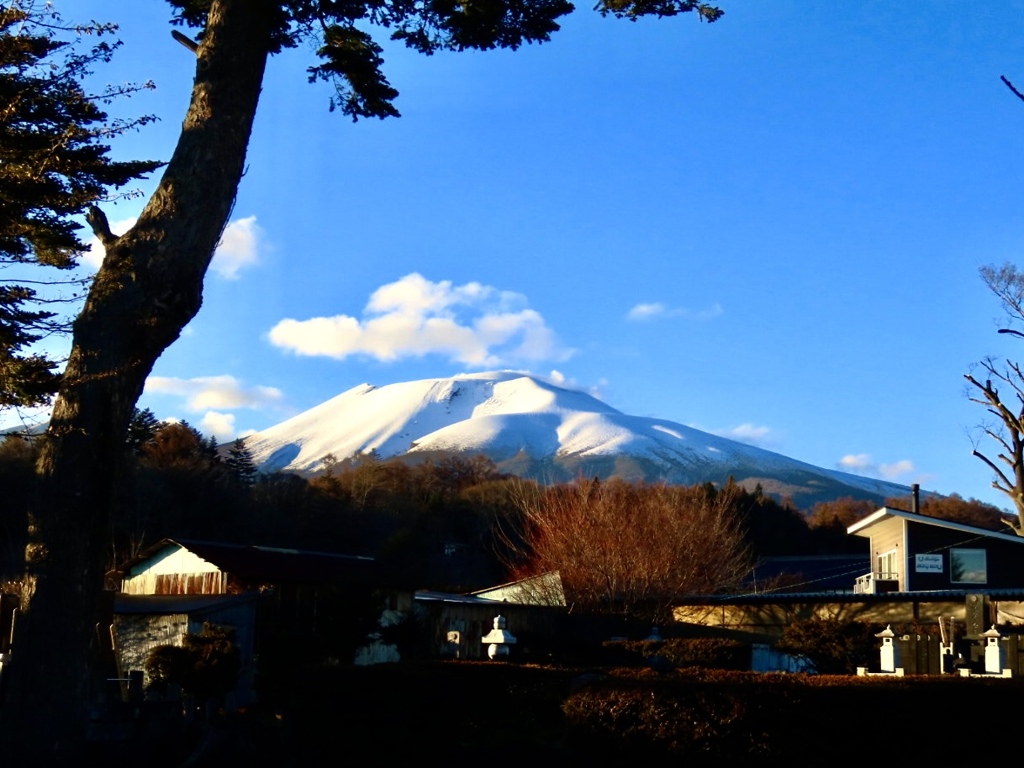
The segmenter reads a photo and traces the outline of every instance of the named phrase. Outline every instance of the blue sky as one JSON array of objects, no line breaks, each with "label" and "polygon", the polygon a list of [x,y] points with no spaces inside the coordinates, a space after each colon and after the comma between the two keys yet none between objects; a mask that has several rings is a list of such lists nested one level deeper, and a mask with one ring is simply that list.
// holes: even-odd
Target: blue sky
[{"label": "blue sky", "polygon": [[[1024,3],[738,3],[721,0],[726,16],[712,26],[687,17],[633,23],[602,18],[583,4],[548,44],[508,51],[423,56],[385,43],[386,75],[399,92],[400,119],[354,122],[328,110],[329,88],[305,82],[312,55],[305,46],[272,59],[231,224],[206,286],[204,309],[157,365],[141,405],[228,438],[270,426],[362,382],[377,384],[498,368],[528,370],[592,392],[626,413],[664,418],[759,445],[802,460],[1007,505],[989,486],[990,472],[971,454],[972,436],[985,413],[965,398],[963,374],[983,355],[1019,355],[1019,343],[994,333],[1000,307],[977,277],[980,265],[1020,259],[1024,237],[1022,130],[1024,106],[998,79],[1001,74],[1024,87]],[[158,0],[56,0],[66,20],[117,21],[124,45],[111,64],[96,71],[96,84],[153,79],[156,89],[113,107],[118,114],[155,113],[161,121],[116,142],[117,157],[169,158],[189,97],[194,60],[169,34],[170,6]],[[131,220],[142,200],[106,206],[110,221]]]}]

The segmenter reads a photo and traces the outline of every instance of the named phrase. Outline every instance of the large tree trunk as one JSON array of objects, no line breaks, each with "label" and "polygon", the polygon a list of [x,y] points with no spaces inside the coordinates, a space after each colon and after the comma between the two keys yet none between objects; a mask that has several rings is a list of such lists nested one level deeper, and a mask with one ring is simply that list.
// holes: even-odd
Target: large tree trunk
[{"label": "large tree trunk", "polygon": [[200,308],[203,278],[231,210],[241,176],[271,39],[274,5],[270,0],[214,0],[197,57],[196,77],[190,105],[177,146],[158,187],[135,226],[121,238],[112,236],[101,213],[92,210],[90,219],[107,252],[75,327],[72,349],[37,470],[46,491],[31,516],[26,562],[29,583],[35,586],[26,615],[17,625],[7,689],[0,716],[0,759],[5,765],[16,753],[24,763],[72,762],[81,747],[90,702],[96,692],[92,673],[98,627],[105,555],[109,551],[110,511],[115,501],[128,421],[154,363]]}]

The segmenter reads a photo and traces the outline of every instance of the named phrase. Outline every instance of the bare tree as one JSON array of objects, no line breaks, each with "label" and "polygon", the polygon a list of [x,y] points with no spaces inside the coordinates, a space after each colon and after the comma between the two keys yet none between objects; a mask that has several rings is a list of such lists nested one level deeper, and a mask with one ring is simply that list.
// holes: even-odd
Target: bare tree
[{"label": "bare tree", "polygon": [[[965,375],[968,386],[968,398],[984,407],[996,420],[980,425],[981,432],[995,443],[997,453],[982,453],[976,444],[972,453],[993,471],[992,487],[1007,495],[1012,500],[1017,513],[1017,520],[1007,523],[1019,535],[1024,535],[1024,448],[1024,376],[1019,363],[987,356]],[[1000,266],[989,265],[981,268],[980,274],[986,285],[999,300],[1005,315],[1003,324],[997,332],[1024,338],[1024,273],[1008,262]]]},{"label": "bare tree", "polygon": [[661,621],[669,617],[674,600],[683,594],[711,594],[736,585],[750,568],[732,488],[719,491],[702,487],[632,484],[614,480],[602,483],[596,480],[544,489],[541,493],[522,494],[519,505],[521,539],[514,548],[513,576],[527,578],[558,571],[567,601],[586,610],[618,613]]}]

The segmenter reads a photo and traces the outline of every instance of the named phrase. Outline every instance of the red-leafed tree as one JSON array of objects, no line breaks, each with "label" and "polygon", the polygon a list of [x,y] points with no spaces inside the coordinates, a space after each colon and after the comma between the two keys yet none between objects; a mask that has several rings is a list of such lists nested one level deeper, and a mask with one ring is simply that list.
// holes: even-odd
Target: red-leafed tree
[{"label": "red-leafed tree", "polygon": [[[552,487],[523,495],[519,503],[520,521],[516,537],[507,537],[512,544],[514,576],[523,579],[558,572],[566,600],[585,610],[663,621],[670,618],[674,601],[687,594],[711,594],[736,587],[749,572],[750,565],[735,497],[741,491],[734,485],[721,490],[706,487],[633,484],[615,480],[604,482],[583,480],[573,485]],[[549,582],[536,580],[541,587]]]}]

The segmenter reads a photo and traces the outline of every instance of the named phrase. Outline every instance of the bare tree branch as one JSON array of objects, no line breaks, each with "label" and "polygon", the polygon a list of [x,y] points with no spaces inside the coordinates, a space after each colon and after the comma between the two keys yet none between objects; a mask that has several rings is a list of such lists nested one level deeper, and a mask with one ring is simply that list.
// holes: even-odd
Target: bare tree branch
[{"label": "bare tree branch", "polygon": [[[735,490],[638,485],[617,481],[582,481],[574,485],[549,488],[520,500],[520,529],[513,550],[513,576],[533,579],[557,572],[567,600],[585,609],[649,618],[657,622],[669,618],[674,600],[683,594],[710,593],[738,584],[749,568],[735,505]],[[504,543],[514,543],[507,535]]]},{"label": "bare tree branch", "polygon": [[1011,90],[1013,94],[1023,101],[1024,101],[1024,95],[1020,91],[1016,89],[1012,83],[1004,76],[1000,76],[1000,78],[1005,85]]}]

